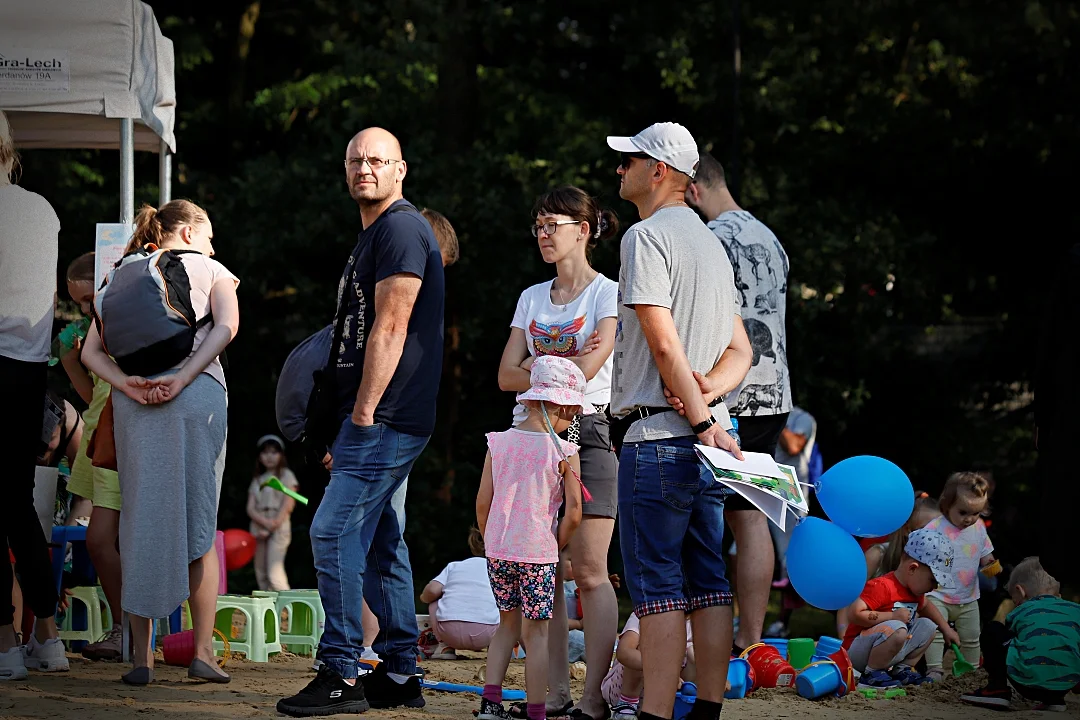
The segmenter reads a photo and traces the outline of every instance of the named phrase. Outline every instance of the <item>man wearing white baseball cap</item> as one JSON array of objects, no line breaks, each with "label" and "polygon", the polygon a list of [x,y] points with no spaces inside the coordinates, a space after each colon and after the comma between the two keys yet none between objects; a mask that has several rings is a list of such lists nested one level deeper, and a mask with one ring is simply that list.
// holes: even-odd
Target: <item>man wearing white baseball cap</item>
[{"label": "man wearing white baseball cap", "polygon": [[[658,123],[631,137],[608,137],[608,146],[620,152],[620,196],[636,205],[642,220],[628,229],[622,240],[618,318],[611,399],[612,439],[620,453],[619,490],[620,535],[627,585],[638,617],[646,688],[638,718],[671,718],[685,645],[685,617],[691,618],[697,661],[697,699],[688,719],[720,718],[732,640],[731,594],[722,553],[725,497],[731,492],[711,478],[695,455],[695,443],[726,449],[742,459],[736,442],[727,432],[732,425],[720,397],[739,385],[751,365],[752,351],[740,318],[732,267],[723,253],[717,253],[717,240],[683,198],[698,163],[697,143],[687,129],[675,123]],[[686,399],[676,409],[667,402],[668,395]]]}]

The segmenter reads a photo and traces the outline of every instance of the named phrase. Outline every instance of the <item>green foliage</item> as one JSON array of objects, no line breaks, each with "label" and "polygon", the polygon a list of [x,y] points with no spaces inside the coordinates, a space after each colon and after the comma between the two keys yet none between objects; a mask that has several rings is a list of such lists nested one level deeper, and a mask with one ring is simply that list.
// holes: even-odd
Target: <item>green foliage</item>
[{"label": "green foliage", "polygon": [[[967,1],[934,5],[897,0],[743,3],[741,92],[734,108],[730,4],[557,3],[319,0],[262,7],[244,60],[237,51],[244,3],[218,3],[191,17],[184,4],[166,0],[154,5],[165,32],[176,41],[179,124],[176,193],[206,205],[214,221],[219,258],[241,278],[242,328],[230,354],[230,450],[219,525],[245,526],[243,507],[255,437],[274,429],[273,396],[278,371],[291,347],[332,317],[334,288],[360,223],[343,181],[342,152],[351,135],[369,125],[387,126],[401,138],[408,163],[407,198],[446,213],[459,232],[463,257],[448,273],[447,364],[436,435],[411,476],[408,535],[419,586],[449,560],[462,558],[484,449],[483,432],[507,426],[513,399],[497,390],[496,368],[516,298],[523,288],[550,276],[525,229],[534,196],[553,185],[572,182],[603,198],[629,225],[635,209],[618,200],[614,158],[603,137],[635,132],[655,120],[679,120],[738,175],[741,203],[772,226],[790,254],[789,351],[797,402],[817,416],[827,465],[857,452],[885,455],[906,468],[916,485],[935,491],[953,469],[980,466],[997,471],[999,513],[1022,502],[1032,464],[1025,410],[1040,282],[1078,226],[1075,206],[1046,205],[1077,158],[1077,87],[1065,70],[1076,67],[1077,2]],[[26,153],[25,184],[54,200],[64,224],[62,263],[89,248],[95,222],[116,219],[117,159],[108,153]],[[314,583],[305,531],[311,508],[297,513],[289,568],[297,586]],[[617,246],[599,247],[595,264],[610,277],[617,276]],[[1021,554],[1027,542],[1020,519],[999,524]],[[324,477],[301,468],[304,490],[317,501]],[[138,163],[139,180],[156,178],[152,156]],[[152,202],[157,189],[146,183],[137,197]],[[742,130],[737,148],[729,144],[736,117]]]}]

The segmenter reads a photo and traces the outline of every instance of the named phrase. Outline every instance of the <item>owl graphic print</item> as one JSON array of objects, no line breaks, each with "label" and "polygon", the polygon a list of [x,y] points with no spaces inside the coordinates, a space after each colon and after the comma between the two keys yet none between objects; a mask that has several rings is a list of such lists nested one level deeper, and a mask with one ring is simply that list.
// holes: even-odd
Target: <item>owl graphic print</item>
[{"label": "owl graphic print", "polygon": [[[600,274],[575,298],[564,305],[552,302],[552,280],[527,288],[519,297],[511,327],[524,331],[529,353],[534,357],[553,355],[566,358],[578,356],[599,323],[606,318],[617,318],[617,283],[607,278]],[[595,405],[606,405],[610,400],[612,361],[611,357],[588,383],[586,389],[586,399]],[[515,425],[524,418],[524,408],[518,406],[515,412]]]}]

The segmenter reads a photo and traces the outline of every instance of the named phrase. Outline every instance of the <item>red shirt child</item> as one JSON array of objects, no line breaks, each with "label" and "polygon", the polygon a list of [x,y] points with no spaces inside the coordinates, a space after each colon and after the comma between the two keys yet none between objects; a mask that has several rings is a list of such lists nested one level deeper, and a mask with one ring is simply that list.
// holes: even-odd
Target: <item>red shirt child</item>
[{"label": "red shirt child", "polygon": [[[859,598],[865,602],[868,609],[878,612],[890,612],[902,607],[909,610],[912,618],[925,607],[927,601],[925,595],[921,596],[916,595],[897,579],[895,572],[890,572],[882,576],[869,580]],[[843,642],[843,647],[848,650],[855,638],[867,628],[851,623],[846,631]]]}]

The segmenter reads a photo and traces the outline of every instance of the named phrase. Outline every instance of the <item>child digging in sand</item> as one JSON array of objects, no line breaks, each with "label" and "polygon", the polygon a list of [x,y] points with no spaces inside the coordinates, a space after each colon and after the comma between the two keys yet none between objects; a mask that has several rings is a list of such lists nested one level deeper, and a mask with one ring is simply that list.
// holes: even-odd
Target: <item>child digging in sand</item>
[{"label": "child digging in sand", "polygon": [[[508,431],[488,434],[489,449],[476,502],[477,519],[485,541],[489,577],[501,620],[489,649],[485,685],[477,720],[503,720],[512,717],[502,705],[502,686],[514,646],[520,636],[527,649],[526,662],[527,715],[530,720],[545,719],[545,703],[548,687],[547,631],[554,603],[555,575],[560,549],[565,548],[582,517],[582,493],[577,445],[559,439],[556,434],[568,428],[576,415],[593,413],[593,407],[583,399],[586,380],[581,370],[567,359],[554,356],[538,357],[531,369],[531,388],[516,398],[528,409],[527,419]],[[565,513],[555,528],[558,510],[565,500]]]},{"label": "child digging in sand", "polygon": [[936,630],[940,630],[949,642],[958,642],[959,638],[935,606],[927,601],[926,595],[948,576],[949,568],[953,561],[951,544],[941,533],[923,528],[910,533],[897,569],[867,583],[860,597],[850,606],[849,615],[851,623],[845,636],[843,646],[848,651],[854,669],[861,673],[859,687],[864,688],[881,688],[922,684],[927,679],[913,669],[930,645]]},{"label": "child digging in sand", "polygon": [[984,666],[990,678],[986,686],[960,698],[964,702],[996,709],[1008,709],[1011,703],[1013,687],[1023,697],[1037,703],[1035,710],[1066,712],[1065,697],[1070,690],[1080,687],[1080,605],[1059,598],[1060,585],[1042,567],[1037,557],[1029,557],[1016,566],[1009,579],[1008,591],[1016,607],[1005,619],[1005,623],[989,622],[982,634]]}]

